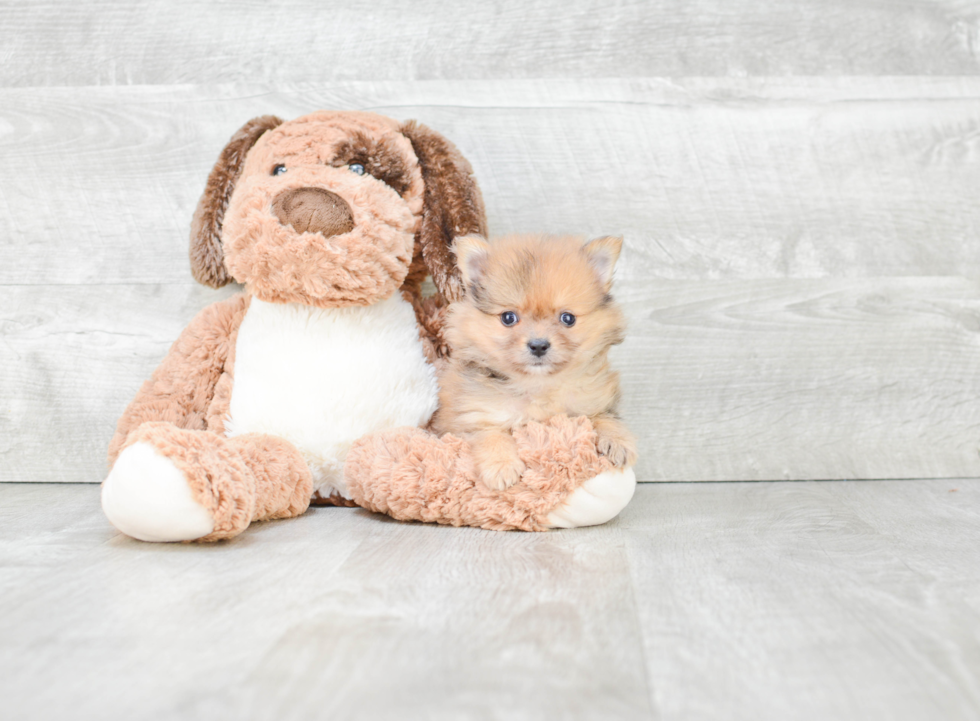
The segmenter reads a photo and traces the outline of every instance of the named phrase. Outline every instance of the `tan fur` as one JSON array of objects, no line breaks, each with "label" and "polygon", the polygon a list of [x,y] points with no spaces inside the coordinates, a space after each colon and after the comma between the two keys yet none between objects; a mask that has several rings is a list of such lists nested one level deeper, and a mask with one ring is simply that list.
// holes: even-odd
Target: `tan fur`
[{"label": "tan fur", "polygon": [[217,541],[237,535],[252,522],[298,516],[307,509],[312,492],[312,476],[301,454],[287,441],[269,435],[249,434],[230,439],[216,433],[184,430],[165,422],[149,422],[141,425],[129,435],[123,447],[139,442],[150,444],[162,455],[170,459],[187,479],[193,498],[211,514],[214,520],[214,531],[199,541]]},{"label": "tan fur", "polygon": [[[223,375],[228,372],[227,362],[234,350],[234,338],[248,307],[249,296],[240,294],[227,300],[216,303],[202,310],[184,330],[149,380],[145,382],[118,422],[115,434],[109,445],[108,462],[111,468],[131,431],[144,422],[165,421],[180,429],[193,430],[213,430],[215,394]],[[219,412],[227,412],[227,400],[222,393],[219,397]],[[225,391],[230,399],[230,383]]]},{"label": "tan fur", "polygon": [[238,332],[250,304],[251,297],[246,294],[240,294],[241,301],[236,305],[237,311],[229,326],[228,346],[229,350],[224,365],[223,372],[215,386],[212,400],[207,413],[206,422],[208,430],[223,435],[225,431],[225,420],[229,417],[232,391],[234,384],[234,371]]},{"label": "tan fur", "polygon": [[[438,433],[464,434],[472,444],[481,477],[488,486],[499,489],[515,484],[524,470],[511,434],[531,421],[540,422],[561,414],[589,417],[598,435],[598,449],[616,466],[633,465],[636,456],[635,443],[625,426],[614,416],[619,399],[618,375],[609,365],[608,350],[623,340],[625,323],[621,312],[608,293],[622,240],[602,237],[587,244],[575,237],[506,236],[490,244],[475,236],[457,240],[456,253],[466,287],[466,298],[450,306],[445,334],[453,353],[441,379],[440,407],[430,426]],[[530,353],[529,342],[548,341],[548,351],[540,358]],[[516,313],[518,320],[511,328],[501,322],[502,314],[509,311]],[[559,319],[565,312],[575,315],[575,323],[567,328]]]},{"label": "tan fur", "polygon": [[597,453],[596,434],[587,418],[557,416],[542,424],[531,422],[515,431],[514,438],[520,459],[527,468],[519,483],[502,491],[492,490],[478,480],[471,447],[465,439],[449,434],[439,437],[417,428],[399,428],[366,437],[356,442],[350,451],[345,466],[345,481],[354,500],[362,507],[402,520],[432,522],[456,526],[474,526],[495,530],[545,531],[548,527],[548,515],[563,504],[582,482],[611,469],[610,461]]},{"label": "tan fur", "polygon": [[[400,134],[396,122],[370,114],[352,113],[315,113],[283,125],[260,136],[247,157],[241,180],[233,192],[225,218],[225,262],[229,272],[255,296],[268,302],[292,302],[321,307],[371,304],[388,297],[404,283],[414,254],[416,228],[421,224],[424,188],[420,169],[409,140]],[[353,217],[353,230],[327,237],[320,233],[298,232],[293,226],[282,223],[272,209],[278,197],[305,188],[321,188],[341,198]],[[350,155],[349,141],[352,136],[384,146],[388,153],[400,153],[405,162],[399,183],[403,194],[367,173],[358,176],[349,169],[349,163],[360,162],[370,168],[369,158]],[[272,173],[279,164],[287,169],[280,176]]]}]

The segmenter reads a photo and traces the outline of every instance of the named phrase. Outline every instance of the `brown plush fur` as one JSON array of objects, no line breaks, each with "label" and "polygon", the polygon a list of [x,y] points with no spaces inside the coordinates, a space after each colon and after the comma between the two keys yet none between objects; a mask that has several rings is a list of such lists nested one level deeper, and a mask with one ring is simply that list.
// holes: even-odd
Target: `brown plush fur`
[{"label": "brown plush fur", "polygon": [[408,138],[421,165],[425,186],[425,208],[418,236],[425,260],[438,290],[450,303],[462,297],[463,288],[451,250],[454,238],[470,234],[487,235],[485,211],[482,196],[474,178],[470,164],[451,143],[437,133],[414,121],[410,121],[401,126],[401,132]]},{"label": "brown plush fur", "polygon": [[[635,443],[625,426],[614,416],[619,397],[618,374],[609,366],[608,350],[624,338],[624,316],[609,294],[614,266],[622,245],[619,238],[600,238],[583,245],[580,237],[506,236],[491,245],[473,236],[457,240],[456,251],[466,287],[466,298],[450,306],[446,334],[453,355],[441,379],[440,407],[430,426],[438,433],[465,434],[471,443],[481,478],[490,488],[501,489],[517,483],[525,469],[512,433],[531,421],[541,422],[560,414],[589,417],[598,434],[599,450],[616,466],[633,465],[636,456]],[[569,326],[560,318],[572,319]]]},{"label": "brown plush fur", "polygon": [[282,225],[290,227],[298,233],[317,233],[326,238],[347,233],[354,229],[353,217],[349,205],[335,193],[316,187],[305,187],[282,192],[276,195],[272,204],[273,213]]},{"label": "brown plush fur", "polygon": [[[202,310],[183,331],[166,356],[126,409],[117,424],[116,432],[109,446],[108,461],[111,468],[131,432],[144,422],[161,421],[185,430],[214,430],[212,405],[223,374],[228,372],[227,362],[234,348],[234,339],[248,306],[248,296],[240,294],[228,300],[216,303]],[[227,398],[218,413],[227,412]],[[230,384],[226,393],[230,399]]]},{"label": "brown plush fur", "polygon": [[241,174],[247,154],[256,141],[263,133],[280,125],[282,121],[274,116],[262,116],[250,120],[236,132],[222,152],[208,178],[205,190],[200,199],[192,219],[189,250],[192,274],[200,283],[216,288],[226,285],[231,279],[224,265],[221,238],[222,222],[235,185]]},{"label": "brown plush fur", "polygon": [[440,297],[423,298],[418,294],[409,293],[406,289],[403,293],[403,297],[412,304],[419,327],[419,333],[426,359],[436,367],[437,371],[441,369],[445,363],[450,351],[448,344],[445,339],[445,321],[447,308]]},{"label": "brown plush fur", "polygon": [[[286,124],[260,137],[247,157],[241,180],[235,187],[225,218],[225,262],[230,274],[258,298],[271,302],[290,302],[321,307],[370,304],[391,296],[405,281],[414,252],[416,230],[421,221],[424,188],[421,173],[408,140],[400,134],[394,121],[366,113],[315,113]],[[311,188],[324,189],[345,203],[353,219],[352,230],[327,237],[318,232],[302,232],[282,222],[271,209],[281,195]],[[398,184],[403,194],[368,173],[359,176],[338,160],[338,150],[349,156],[352,136],[364,143],[370,140],[390,154],[399,153],[404,159]],[[286,170],[280,174],[273,174],[278,165]],[[354,160],[369,160],[356,155]]]},{"label": "brown plush fur", "polygon": [[400,520],[414,520],[458,526],[474,526],[495,530],[543,531],[548,529],[547,516],[557,508],[586,480],[610,469],[609,460],[597,454],[595,433],[587,418],[556,416],[541,424],[532,422],[515,431],[517,451],[527,468],[520,483],[502,491],[493,491],[478,481],[471,448],[465,439],[448,434],[440,438],[417,428],[399,428],[364,438],[356,442],[349,452],[345,467],[345,479],[351,494],[358,505]]}]

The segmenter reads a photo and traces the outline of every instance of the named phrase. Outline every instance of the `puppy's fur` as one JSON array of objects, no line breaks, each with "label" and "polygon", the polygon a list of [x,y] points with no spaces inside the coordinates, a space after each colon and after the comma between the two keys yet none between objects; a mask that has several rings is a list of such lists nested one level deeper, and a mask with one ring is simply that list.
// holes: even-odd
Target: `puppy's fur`
[{"label": "puppy's fur", "polygon": [[435,432],[465,435],[472,444],[481,479],[490,488],[503,489],[517,482],[524,470],[511,432],[530,421],[542,422],[555,415],[588,416],[598,435],[598,449],[617,467],[632,465],[636,460],[635,440],[615,414],[620,395],[617,373],[608,364],[608,350],[624,340],[624,316],[609,294],[614,266],[621,249],[621,238],[601,237],[584,244],[581,238],[531,235],[502,236],[490,244],[477,235],[458,238],[454,249],[465,288],[465,298],[450,306],[445,334],[452,354],[440,380],[440,407],[430,426]]}]

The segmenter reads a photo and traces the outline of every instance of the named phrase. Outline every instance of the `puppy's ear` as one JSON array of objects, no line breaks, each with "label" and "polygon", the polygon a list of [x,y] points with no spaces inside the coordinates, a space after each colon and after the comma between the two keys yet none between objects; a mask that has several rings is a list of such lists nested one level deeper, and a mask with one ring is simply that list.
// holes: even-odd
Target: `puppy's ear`
[{"label": "puppy's ear", "polygon": [[482,237],[477,235],[467,235],[456,239],[452,248],[461,277],[466,289],[471,292],[474,286],[479,285],[481,278],[485,274],[487,261],[489,257],[490,247],[486,240]]},{"label": "puppy's ear", "polygon": [[250,120],[235,133],[221,153],[208,178],[204,192],[199,201],[191,222],[190,245],[189,251],[192,274],[197,281],[214,288],[222,287],[232,280],[225,269],[221,236],[223,218],[236,183],[240,176],[249,150],[263,133],[280,125],[283,121],[273,116],[262,116]]},{"label": "puppy's ear", "polygon": [[470,164],[459,152],[453,144],[434,131],[414,121],[409,121],[401,126],[401,131],[410,141],[420,165],[425,187],[424,204],[421,227],[416,237],[422,249],[422,254],[437,289],[449,302],[458,300],[464,295],[460,274],[451,252],[452,243],[456,237],[472,234],[486,235],[487,231],[484,204]]},{"label": "puppy's ear", "polygon": [[588,241],[582,248],[599,281],[605,292],[610,290],[613,278],[613,270],[621,251],[623,239],[621,237],[605,236]]}]

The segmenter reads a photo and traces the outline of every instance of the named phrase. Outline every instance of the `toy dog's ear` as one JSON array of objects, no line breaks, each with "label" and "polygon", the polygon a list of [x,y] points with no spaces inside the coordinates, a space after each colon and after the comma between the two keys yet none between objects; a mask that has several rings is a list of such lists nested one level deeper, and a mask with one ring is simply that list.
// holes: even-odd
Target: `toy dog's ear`
[{"label": "toy dog's ear", "polygon": [[197,281],[214,288],[224,286],[232,280],[224,265],[224,257],[221,239],[222,222],[236,183],[241,174],[248,152],[262,134],[280,125],[283,121],[276,117],[267,115],[251,119],[235,133],[221,153],[208,178],[206,186],[192,218],[189,251],[192,274]]},{"label": "toy dog's ear", "polygon": [[456,237],[472,234],[487,236],[487,227],[483,199],[470,164],[460,153],[454,145],[438,133],[415,121],[407,121],[400,130],[411,142],[420,165],[425,188],[422,221],[417,237],[422,249],[422,254],[437,289],[450,303],[463,297],[463,285],[451,248]]}]

